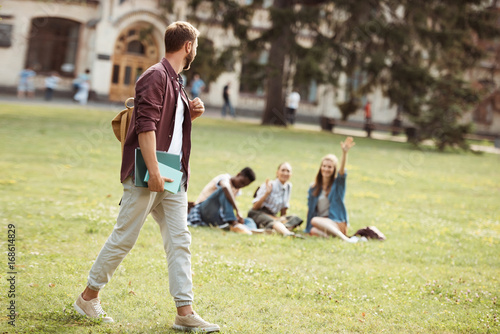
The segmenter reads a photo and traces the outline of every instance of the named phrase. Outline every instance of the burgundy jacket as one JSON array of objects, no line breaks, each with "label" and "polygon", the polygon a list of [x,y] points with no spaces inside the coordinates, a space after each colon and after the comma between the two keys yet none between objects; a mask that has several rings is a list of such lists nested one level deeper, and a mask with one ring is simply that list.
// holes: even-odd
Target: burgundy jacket
[{"label": "burgundy jacket", "polygon": [[135,154],[135,150],[139,145],[138,137],[139,133],[150,131],[155,131],[156,135],[156,149],[160,151],[168,151],[171,143],[174,129],[175,115],[176,108],[179,92],[184,103],[184,114],[183,131],[182,158],[181,165],[183,169],[187,174],[187,181],[190,174],[189,161],[191,146],[191,129],[192,125],[188,99],[182,90],[179,82],[178,75],[169,63],[167,59],[163,58],[160,62],[152,66],[145,71],[136,82],[134,104],[134,109],[125,142],[121,170],[121,182],[134,173]]}]

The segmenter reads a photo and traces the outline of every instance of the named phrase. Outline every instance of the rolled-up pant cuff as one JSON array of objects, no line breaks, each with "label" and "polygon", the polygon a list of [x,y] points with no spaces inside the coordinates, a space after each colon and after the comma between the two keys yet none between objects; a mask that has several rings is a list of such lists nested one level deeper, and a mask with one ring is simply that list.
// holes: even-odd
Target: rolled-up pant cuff
[{"label": "rolled-up pant cuff", "polygon": [[89,282],[88,281],[87,286],[88,288],[94,291],[100,291],[102,287],[103,286],[99,287],[93,285]]},{"label": "rolled-up pant cuff", "polygon": [[192,305],[193,303],[193,301],[176,301],[175,304],[176,304],[176,308],[182,307],[185,306]]}]

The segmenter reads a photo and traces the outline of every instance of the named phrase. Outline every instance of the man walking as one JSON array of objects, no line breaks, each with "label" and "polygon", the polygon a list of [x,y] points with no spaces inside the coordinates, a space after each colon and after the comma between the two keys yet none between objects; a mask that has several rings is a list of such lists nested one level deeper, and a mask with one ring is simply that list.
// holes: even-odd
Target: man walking
[{"label": "man walking", "polygon": [[194,99],[200,96],[201,93],[205,86],[205,84],[203,80],[201,79],[199,74],[197,73],[195,73],[193,77],[192,83],[191,86],[191,92],[193,99]]},{"label": "man walking", "polygon": [[287,99],[286,100],[286,115],[287,121],[288,123],[293,125],[295,122],[296,113],[299,106],[300,98],[300,94],[295,90],[293,90],[289,95]]},{"label": "man walking", "polygon": [[370,138],[371,138],[371,132],[372,132],[374,128],[372,120],[371,103],[370,99],[369,101],[368,99],[367,101],[364,108],[365,116],[365,123],[364,128],[367,133],[367,137]]},{"label": "man walking", "polygon": [[223,91],[223,96],[224,102],[221,113],[223,118],[224,117],[226,116],[226,109],[229,108],[230,115],[234,118],[235,118],[235,111],[230,101],[230,82],[228,82],[227,85],[224,86]]},{"label": "man walking", "polygon": [[[168,26],[165,32],[165,58],[145,71],[137,81],[133,115],[124,146],[121,171],[121,179],[124,189],[120,210],[115,227],[100,252],[89,273],[87,286],[73,306],[80,314],[95,318],[101,318],[103,322],[114,322],[103,309],[98,298],[99,291],[107,284],[116,269],[135,244],[147,215],[151,214],[159,225],[168,262],[169,288],[178,309],[173,329],[209,332],[219,331],[219,326],[205,321],[192,310],[193,299],[190,246],[191,236],[187,226],[187,186],[189,178],[189,161],[191,145],[191,121],[202,115],[205,109],[202,102],[198,97],[191,101],[183,92],[179,73],[189,68],[196,55],[199,31],[187,22],[175,22]],[[172,182],[172,180],[161,176],[156,156],[156,150],[180,155],[183,175],[181,190],[175,195],[164,191],[164,182]],[[147,188],[134,186],[134,155],[136,147],[140,148],[150,176]]]}]

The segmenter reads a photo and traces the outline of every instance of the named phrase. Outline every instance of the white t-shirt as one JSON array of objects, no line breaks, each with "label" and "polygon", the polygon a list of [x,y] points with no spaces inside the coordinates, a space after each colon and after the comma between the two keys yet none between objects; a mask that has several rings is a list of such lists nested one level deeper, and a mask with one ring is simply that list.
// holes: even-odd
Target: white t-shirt
[{"label": "white t-shirt", "polygon": [[182,158],[183,133],[183,129],[184,113],[184,104],[180,93],[178,97],[177,105],[174,124],[174,129],[171,143],[167,153],[177,154]]},{"label": "white t-shirt", "polygon": [[196,200],[195,203],[196,204],[200,203],[206,200],[212,193],[216,191],[220,181],[224,180],[228,182],[229,182],[232,191],[234,196],[238,196],[240,192],[239,189],[235,188],[232,184],[230,180],[232,175],[228,174],[222,174],[215,177],[205,186]]},{"label": "white t-shirt", "polygon": [[329,215],[329,211],[330,203],[328,198],[326,195],[324,190],[322,188],[322,190],[318,199],[317,208],[317,215],[320,217],[328,217]]},{"label": "white t-shirt", "polygon": [[300,100],[300,96],[299,93],[295,92],[291,92],[288,98],[288,100],[287,107],[293,109],[298,109],[299,104]]},{"label": "white t-shirt", "polygon": [[48,88],[55,89],[59,81],[59,78],[56,76],[50,76],[45,79],[45,84],[46,88]]}]

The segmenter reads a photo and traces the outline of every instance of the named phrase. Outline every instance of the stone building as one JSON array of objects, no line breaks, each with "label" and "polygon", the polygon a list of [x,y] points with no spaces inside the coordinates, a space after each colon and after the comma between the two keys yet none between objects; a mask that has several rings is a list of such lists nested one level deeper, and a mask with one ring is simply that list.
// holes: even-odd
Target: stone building
[{"label": "stone building", "polygon": [[[99,99],[122,101],[134,94],[134,84],[137,78],[146,68],[160,60],[164,53],[163,33],[166,26],[173,21],[189,19],[190,9],[187,0],[63,0],[57,1],[11,0],[3,2],[0,8],[0,54],[3,64],[0,68],[0,88],[14,90],[17,84],[20,71],[30,65],[37,71],[36,87],[42,90],[45,77],[53,71],[58,72],[62,79],[58,89],[70,92],[73,79],[87,69],[91,72],[91,88]],[[247,90],[240,83],[241,74],[245,69],[241,61],[237,61],[230,71],[223,72],[216,80],[210,83],[202,97],[207,105],[222,106],[222,89],[228,82],[232,82],[231,100],[239,110],[263,111],[265,100],[263,89]],[[340,118],[340,112],[336,105],[345,95],[341,88],[316,85],[312,81],[308,96],[302,96],[298,114],[312,118],[322,116]],[[197,26],[204,38],[209,41],[215,53],[229,46],[239,44],[232,34],[213,23],[208,24],[211,14],[210,10],[202,6],[196,14],[203,22]],[[390,124],[396,115],[396,108],[390,106],[389,100],[382,96],[379,90],[368,95],[372,105],[372,118],[375,123]],[[486,123],[480,116],[470,117],[480,123],[481,131],[489,134],[500,133],[500,114],[493,109]],[[262,9],[255,14],[254,21],[255,32],[269,25],[266,9],[272,4],[272,0],[264,0]],[[359,110],[349,120],[362,122],[364,118],[363,110]],[[267,62],[267,54],[264,49],[258,61]],[[498,77],[495,71],[494,76],[498,88]],[[244,3],[250,0],[239,0]]]},{"label": "stone building", "polygon": [[[30,1],[4,1],[0,10],[0,56],[5,66],[0,67],[1,87],[16,87],[20,71],[24,68],[32,66],[37,73],[36,88],[42,88],[45,77],[51,72],[58,72],[62,79],[59,89],[69,91],[74,77],[88,69],[91,73],[91,87],[100,99],[108,99],[112,101],[122,101],[134,94],[134,84],[138,76],[147,68],[160,60],[164,53],[163,32],[169,23],[179,20],[186,20],[188,8],[187,1],[166,2],[161,0],[116,0]],[[215,48],[221,48],[232,41],[222,29],[215,27],[208,29],[201,27],[202,35],[211,39]],[[221,91],[225,81],[232,80],[237,81],[237,73],[224,73],[213,85]],[[209,94],[203,98],[209,103],[222,103],[222,96]]]}]

